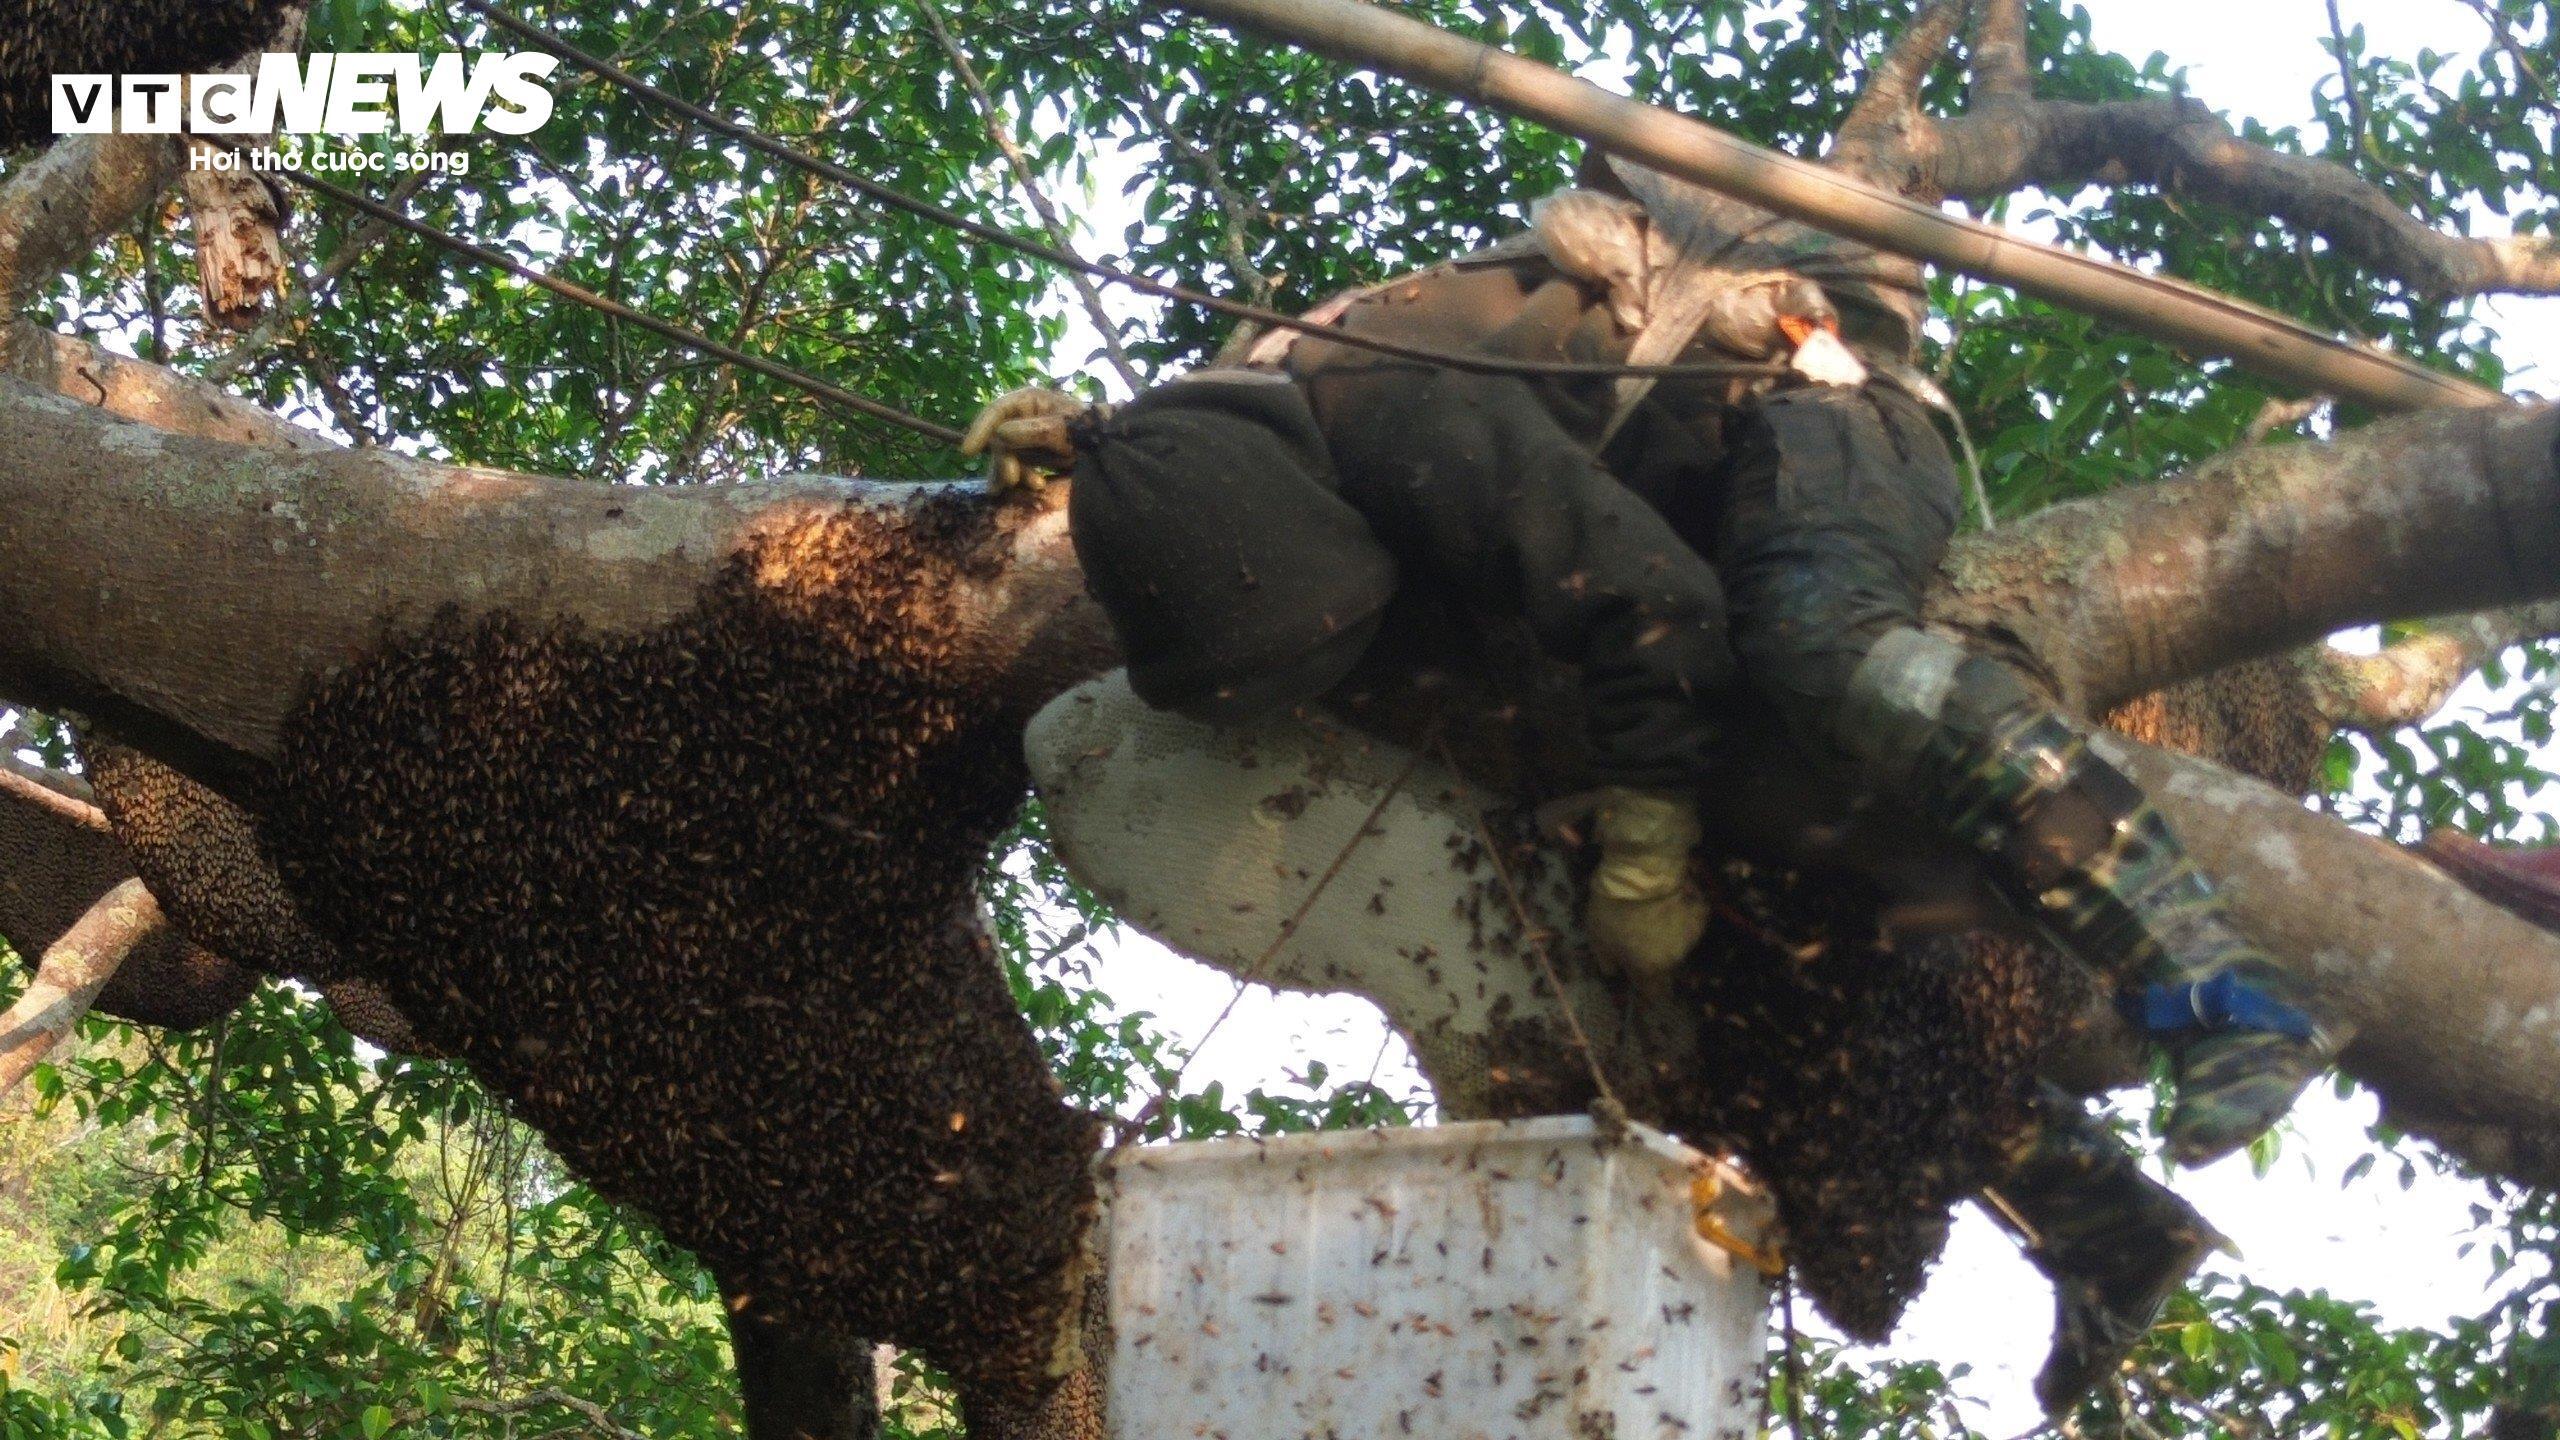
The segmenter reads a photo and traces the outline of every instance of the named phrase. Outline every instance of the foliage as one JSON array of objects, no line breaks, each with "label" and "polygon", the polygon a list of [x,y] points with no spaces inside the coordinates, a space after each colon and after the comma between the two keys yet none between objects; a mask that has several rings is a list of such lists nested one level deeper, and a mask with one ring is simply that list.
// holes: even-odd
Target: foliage
[{"label": "foliage", "polygon": [[[274,987],[214,1031],[158,1038],[91,1023],[78,1058],[44,1078],[45,1112],[0,1136],[0,1437],[606,1435],[546,1393],[595,1398],[614,1425],[654,1437],[727,1434],[736,1413],[706,1277],[644,1224],[574,1181],[454,1069],[369,1055],[302,995]],[[1572,173],[1575,151],[1557,137],[1119,0],[800,0],[732,6],[548,0],[521,9],[650,78],[901,189],[1033,234],[1035,222],[919,7],[940,4],[1045,188],[1090,218],[1079,245],[1153,274],[1289,306],[1484,242]],[[350,439],[531,470],[663,483],[723,482],[799,468],[913,477],[956,470],[952,455],[318,208],[295,231],[308,268],[292,324],[242,345],[194,322],[181,223],[158,214],[42,301],[43,318],[203,371]],[[701,138],[594,83],[562,83],[559,116],[531,141],[456,140],[470,174],[414,182],[409,208],[629,303],[946,422],[1094,336],[1053,275]],[[2486,1202],[2507,1288],[2443,1334],[2392,1332],[2350,1304],[2219,1281],[2179,1304],[2124,1403],[2157,1435],[2224,1434],[2223,1416],[2278,1417],[2280,1433],[2441,1434],[2479,1425],[2500,1392],[2545,1404],[2555,1382],[2552,1201],[2513,1195]],[[2268,397],[2253,385],[2073,315],[1969,284],[1941,282],[1930,359],[1966,409],[1998,514],[2142,480],[2233,444]],[[1737,0],[1414,0],[1413,11],[1594,72],[1799,153],[1819,147],[1913,0],[1765,6]],[[2560,48],[2545,0],[2482,0],[2512,41],[2408,58],[2371,55],[2350,31],[2316,129],[2257,138],[2351,163],[2436,224],[2550,227],[2546,165]],[[985,889],[1016,991],[1068,1093],[1151,1137],[1402,1121],[1395,1098],[1317,1072],[1290,1095],[1188,1091],[1180,1047],[1094,987],[1088,959],[1112,921],[1047,858],[1035,809]],[[2482,318],[2352,271],[2267,219],[2130,194],[2018,197],[2001,217],[2494,379],[2503,367]],[[2332,758],[2337,804],[2387,834],[2444,822],[2498,837],[2548,833],[2529,747],[2551,739],[2553,655],[2528,652],[2494,704]],[[1805,1431],[1841,1437],[1969,1434],[1949,1406],[1966,1377],[1816,1347],[1802,1358]],[[442,4],[320,0],[313,49],[515,48]],[[2037,7],[2048,94],[2091,101],[2178,88],[2173,64],[2099,53],[2077,6]],[[1115,300],[1124,340],[1150,374],[1197,363],[1224,335],[1214,317]],[[948,1428],[931,1376],[901,1370],[895,1429],[922,1436]],[[59,735],[42,726],[21,742],[64,764]]]}]

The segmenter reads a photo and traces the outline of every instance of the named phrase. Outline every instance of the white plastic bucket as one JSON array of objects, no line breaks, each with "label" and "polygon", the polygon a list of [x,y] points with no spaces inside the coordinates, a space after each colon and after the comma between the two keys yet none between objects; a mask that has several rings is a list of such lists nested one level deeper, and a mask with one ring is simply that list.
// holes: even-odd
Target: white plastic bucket
[{"label": "white plastic bucket", "polygon": [[1710,1213],[1744,1243],[1763,1241],[1770,1208],[1737,1172],[1642,1126],[1609,1143],[1586,1116],[1123,1149],[1107,1160],[1113,1348],[1108,1413],[1119,1440],[1600,1440],[1742,1440],[1758,1427],[1768,1285],[1756,1267],[1700,1239],[1693,1197],[1702,1178],[1717,1182]]}]

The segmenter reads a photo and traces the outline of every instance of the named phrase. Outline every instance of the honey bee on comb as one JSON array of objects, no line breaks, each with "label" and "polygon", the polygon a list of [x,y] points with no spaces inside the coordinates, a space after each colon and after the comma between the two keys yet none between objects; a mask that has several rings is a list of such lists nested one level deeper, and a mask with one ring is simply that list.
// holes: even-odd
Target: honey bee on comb
[{"label": "honey bee on comb", "polygon": [[1027,794],[1019,721],[983,693],[996,677],[953,661],[966,637],[948,596],[1001,561],[987,511],[956,496],[887,524],[859,507],[816,515],[752,541],[686,614],[654,627],[611,633],[454,613],[391,640],[314,687],[295,719],[262,812],[262,837],[299,909],[356,978],[377,983],[428,1044],[463,1059],[600,1192],[645,1211],[779,1331],[886,1341],[922,1353],[952,1376],[973,1416],[1030,1416],[1079,1398],[1057,1388],[1075,1369],[1099,1123],[1065,1104],[978,920],[977,885],[989,851]]},{"label": "honey bee on comb", "polygon": [[260,47],[303,0],[0,0],[0,152],[44,144],[52,139],[51,78],[58,74],[195,73],[219,68]]}]

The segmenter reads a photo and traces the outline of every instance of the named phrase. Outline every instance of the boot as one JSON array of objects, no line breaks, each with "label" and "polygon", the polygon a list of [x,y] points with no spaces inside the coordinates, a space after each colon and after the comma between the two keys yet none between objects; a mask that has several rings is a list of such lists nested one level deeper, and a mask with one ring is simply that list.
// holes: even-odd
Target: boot
[{"label": "boot", "polygon": [[2034,1384],[2047,1415],[2060,1416],[2115,1372],[2209,1250],[2232,1248],[2190,1205],[2139,1170],[2134,1154],[2072,1098],[2047,1088],[2039,1130],[2003,1180],[1981,1192],[1989,1212],[2023,1242],[2027,1256],[2055,1287],[2056,1317],[2052,1349]]},{"label": "boot", "polygon": [[2205,1164],[2250,1143],[2276,1122],[2331,1061],[2337,1048],[2310,1015],[2302,986],[2232,925],[2223,901],[2190,862],[2158,812],[2128,779],[2089,752],[2085,735],[2050,709],[2026,708],[2009,712],[1978,741],[1949,730],[1924,755],[1923,775],[1939,779],[1939,812],[1953,835],[1985,852],[1991,883],[2060,947],[2115,980],[2127,1013],[2168,1055],[2175,1093],[2162,1132],[2167,1151],[2181,1164]]},{"label": "boot", "polygon": [[1917,631],[1899,631],[1880,641],[1860,673],[1868,689],[1848,715],[1882,736],[1883,777],[1985,858],[1986,879],[2058,947],[2113,979],[2129,1015],[2167,1054],[2176,1092],[2163,1131],[2166,1148],[2181,1164],[2205,1164],[2249,1143],[2271,1126],[2334,1057],[2338,1043],[2311,1017],[2301,985],[2236,930],[2221,899],[2190,863],[2163,819],[2130,780],[2091,753],[2084,732],[2042,702],[2010,666]]}]

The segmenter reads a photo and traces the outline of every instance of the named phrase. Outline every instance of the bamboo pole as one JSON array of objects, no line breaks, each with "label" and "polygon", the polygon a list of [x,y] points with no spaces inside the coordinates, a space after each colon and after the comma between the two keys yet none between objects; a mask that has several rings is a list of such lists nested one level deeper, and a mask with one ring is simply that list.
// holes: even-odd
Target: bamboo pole
[{"label": "bamboo pole", "polygon": [[2353,345],[2277,313],[2187,283],[2031,240],[1868,185],[1850,175],[1757,146],[1689,118],[1621,96],[1562,72],[1359,0],[1171,0],[1176,7],[1262,32],[1320,53],[1542,124],[1608,151],[1834,234],[1996,283],[2201,354],[2221,356],[2276,384],[2390,411],[2509,403],[2499,392],[2399,357]]}]

